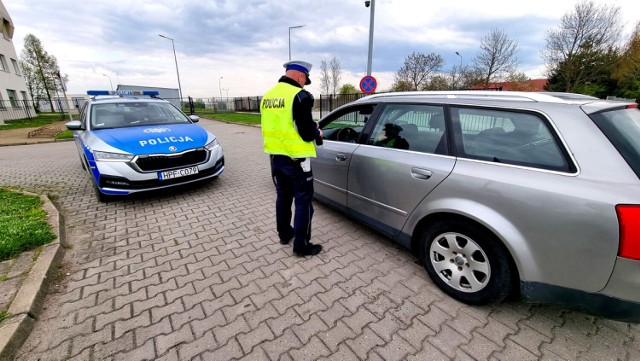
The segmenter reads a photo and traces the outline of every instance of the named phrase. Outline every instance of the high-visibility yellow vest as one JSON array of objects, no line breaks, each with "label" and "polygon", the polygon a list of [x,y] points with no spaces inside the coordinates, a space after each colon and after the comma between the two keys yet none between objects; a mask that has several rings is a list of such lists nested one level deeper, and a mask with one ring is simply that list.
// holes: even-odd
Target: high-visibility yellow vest
[{"label": "high-visibility yellow vest", "polygon": [[293,118],[292,109],[293,101],[296,95],[301,89],[292,85],[282,82],[280,82],[266,93],[262,99],[260,104],[261,116],[261,124],[264,141],[264,152],[271,154],[275,154],[286,155],[293,158],[297,158],[316,157],[316,151],[313,141],[307,142],[302,139],[296,129]]}]

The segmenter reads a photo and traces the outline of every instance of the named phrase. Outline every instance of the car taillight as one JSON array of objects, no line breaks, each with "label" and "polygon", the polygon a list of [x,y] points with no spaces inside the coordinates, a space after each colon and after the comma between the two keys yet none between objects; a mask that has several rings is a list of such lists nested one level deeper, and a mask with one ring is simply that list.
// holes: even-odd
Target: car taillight
[{"label": "car taillight", "polygon": [[629,109],[634,108],[638,108],[638,104],[636,103],[628,105],[627,106],[626,108]]},{"label": "car taillight", "polygon": [[616,210],[619,222],[620,234],[618,256],[631,259],[640,260],[640,205],[617,205]]}]

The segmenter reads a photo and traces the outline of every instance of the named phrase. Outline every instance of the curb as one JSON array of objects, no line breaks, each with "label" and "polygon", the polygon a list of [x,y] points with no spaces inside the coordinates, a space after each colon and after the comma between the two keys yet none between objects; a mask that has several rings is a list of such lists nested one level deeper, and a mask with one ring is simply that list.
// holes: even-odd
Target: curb
[{"label": "curb", "polygon": [[24,141],[26,142],[10,143],[0,143],[0,147],[10,146],[27,145],[41,144],[62,142],[71,141],[75,140],[72,138],[66,138],[64,139],[59,139],[45,140],[34,142],[30,142]]},{"label": "curb", "polygon": [[[13,360],[15,355],[29,335],[40,314],[42,302],[45,295],[46,281],[53,269],[53,265],[59,262],[64,253],[61,243],[61,219],[58,211],[50,200],[44,195],[39,196],[43,203],[43,208],[47,213],[47,220],[51,226],[56,238],[53,242],[42,246],[42,251],[33,265],[26,278],[23,282],[9,308],[8,313],[12,315],[10,319],[5,320],[0,328],[0,360]],[[37,196],[38,195],[26,192],[22,192],[28,195]]]}]

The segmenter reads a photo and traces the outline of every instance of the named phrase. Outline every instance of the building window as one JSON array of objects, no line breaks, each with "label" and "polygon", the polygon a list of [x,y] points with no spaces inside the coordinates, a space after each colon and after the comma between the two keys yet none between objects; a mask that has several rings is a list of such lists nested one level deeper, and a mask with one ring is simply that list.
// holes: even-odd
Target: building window
[{"label": "building window", "polygon": [[5,58],[4,55],[0,54],[0,71],[3,71],[8,72],[8,71]]},{"label": "building window", "polygon": [[12,107],[17,108],[19,107],[19,105],[17,97],[15,90],[7,89],[7,94],[9,98],[9,101]]},{"label": "building window", "polygon": [[0,110],[6,110],[6,106],[4,101],[2,97],[2,95],[0,92]]},{"label": "building window", "polygon": [[15,74],[20,75],[21,75],[20,68],[18,63],[15,59],[11,59],[11,61],[15,71]]},{"label": "building window", "polygon": [[20,92],[23,100],[26,101],[28,100],[27,92],[26,91],[22,91]]},{"label": "building window", "polygon": [[14,28],[12,24],[8,19],[4,18],[2,18],[2,31],[3,35],[6,40],[11,41],[13,37],[14,33]]},{"label": "building window", "polygon": [[9,34],[9,30],[11,26],[10,22],[3,18],[2,21],[2,31],[3,37],[7,40],[11,40],[11,38]]}]

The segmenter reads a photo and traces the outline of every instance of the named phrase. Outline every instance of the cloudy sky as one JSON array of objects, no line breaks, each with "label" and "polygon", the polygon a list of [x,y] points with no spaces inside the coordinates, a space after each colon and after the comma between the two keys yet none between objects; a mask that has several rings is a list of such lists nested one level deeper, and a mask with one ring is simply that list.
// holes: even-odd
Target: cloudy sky
[{"label": "cloudy sky", "polygon": [[[16,26],[13,41],[18,55],[22,50],[24,37],[30,32],[40,39],[46,51],[57,58],[62,73],[69,76],[68,91],[72,94],[83,94],[89,89],[109,89],[110,83],[170,88],[177,88],[178,83],[171,41],[157,36],[161,34],[174,39],[183,97],[260,96],[277,81],[289,56],[289,27],[305,25],[291,30],[291,58],[310,61],[315,67],[312,71],[313,84],[307,87],[315,96],[319,94],[319,65],[322,60],[330,61],[334,57],[340,60],[343,72],[341,84],[350,83],[357,88],[360,80],[366,73],[369,38],[370,8],[365,8],[363,0],[136,0],[2,0]],[[412,0],[375,0],[375,20],[372,74],[379,82],[378,90],[388,89],[393,81],[393,75],[411,52],[436,53],[445,58],[445,69],[458,64],[470,65],[477,53],[481,39],[494,28],[502,30],[518,42],[520,70],[532,78],[543,77],[544,65],[539,53],[545,46],[545,32],[559,25],[561,16],[575,9],[576,0],[452,0],[442,1]],[[640,0],[596,0],[598,4],[617,5],[622,11],[626,38],[640,19]]]}]

